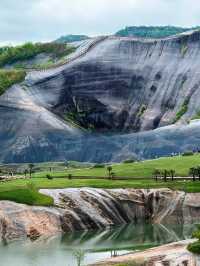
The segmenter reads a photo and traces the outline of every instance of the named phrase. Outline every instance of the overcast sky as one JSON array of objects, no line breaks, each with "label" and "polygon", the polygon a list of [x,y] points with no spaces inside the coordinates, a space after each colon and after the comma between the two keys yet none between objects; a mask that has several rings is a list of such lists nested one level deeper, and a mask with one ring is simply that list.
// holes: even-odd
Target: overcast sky
[{"label": "overcast sky", "polygon": [[103,34],[111,34],[126,26],[135,25],[164,25],[193,26],[200,25],[200,0],[0,0],[0,44],[11,43],[19,43],[29,41],[43,41],[54,40],[62,35],[71,34],[86,34],[92,36]]}]

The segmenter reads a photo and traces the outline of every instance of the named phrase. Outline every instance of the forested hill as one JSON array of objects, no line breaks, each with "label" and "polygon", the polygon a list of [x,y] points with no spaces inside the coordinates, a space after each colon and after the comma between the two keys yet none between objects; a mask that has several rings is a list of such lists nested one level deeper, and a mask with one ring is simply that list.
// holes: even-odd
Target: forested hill
[{"label": "forested hill", "polygon": [[132,36],[151,38],[162,38],[178,34],[191,30],[200,29],[200,26],[191,28],[184,28],[172,26],[130,26],[118,31],[115,35],[123,37],[134,37]]},{"label": "forested hill", "polygon": [[54,41],[57,43],[70,43],[72,42],[83,41],[88,39],[91,38],[85,35],[64,35],[66,36],[62,36],[56,40]]}]

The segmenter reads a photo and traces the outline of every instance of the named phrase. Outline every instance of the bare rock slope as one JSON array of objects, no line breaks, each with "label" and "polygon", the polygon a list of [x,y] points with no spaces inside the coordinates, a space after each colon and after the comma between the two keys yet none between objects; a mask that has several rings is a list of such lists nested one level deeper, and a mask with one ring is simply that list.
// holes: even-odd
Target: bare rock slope
[{"label": "bare rock slope", "polygon": [[[3,150],[0,156],[0,161],[9,162],[60,160],[70,159],[71,160],[104,162],[109,161],[119,161],[135,154],[142,158],[164,155],[189,149],[198,149],[200,145],[199,137],[200,123],[186,124],[199,113],[200,79],[199,73],[200,61],[200,31],[194,31],[173,37],[159,40],[149,40],[129,38],[112,37],[90,40],[76,52],[72,61],[59,67],[44,71],[33,71],[28,74],[24,83],[13,87],[0,97],[0,143]],[[82,53],[80,49],[86,49]]]},{"label": "bare rock slope", "polygon": [[107,190],[99,189],[83,188],[81,189],[41,190],[42,193],[52,196],[54,199],[55,206],[50,208],[42,207],[33,207],[6,201],[0,201],[0,238],[7,241],[23,237],[27,237],[33,240],[41,236],[47,236],[64,232],[85,230],[90,229],[99,229],[107,226],[123,224],[132,222],[136,223],[151,222],[161,224],[179,224],[186,225],[200,222],[200,207],[199,202],[200,194],[186,194],[182,192],[175,192],[167,189],[153,190],[141,190],[127,189]]}]

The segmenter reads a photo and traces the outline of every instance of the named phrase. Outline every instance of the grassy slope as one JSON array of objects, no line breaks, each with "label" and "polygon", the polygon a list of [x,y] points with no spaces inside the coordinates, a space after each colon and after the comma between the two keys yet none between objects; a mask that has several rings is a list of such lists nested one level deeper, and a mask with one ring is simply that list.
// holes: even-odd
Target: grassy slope
[{"label": "grassy slope", "polygon": [[0,191],[0,200],[9,200],[14,201],[18,203],[24,203],[30,205],[36,205],[49,206],[53,205],[53,200],[52,198],[45,195],[43,195],[39,193],[35,190],[31,190],[25,187],[21,189],[19,189],[15,188],[11,190],[8,189],[7,191],[1,191],[1,188]]},{"label": "grassy slope", "polygon": [[7,89],[13,85],[13,84],[22,82],[24,79],[26,75],[26,72],[22,70],[0,70],[0,95],[2,95]]},{"label": "grassy slope", "polygon": [[[126,177],[131,177],[128,179],[115,180],[99,179],[95,177],[107,176],[107,172],[105,168],[93,168],[71,169],[59,171],[55,172],[51,172],[51,176],[57,177],[52,180],[48,180],[46,177],[47,171],[35,173],[31,179],[32,185],[35,189],[30,189],[30,180],[25,180],[23,179],[6,182],[0,182],[0,200],[11,200],[22,203],[26,203],[32,205],[52,205],[52,199],[38,193],[37,190],[41,188],[68,188],[72,187],[77,188],[83,187],[106,188],[162,188],[167,187],[174,190],[184,190],[188,192],[200,192],[200,182],[198,181],[194,182],[190,181],[185,182],[184,180],[176,181],[169,181],[166,183],[162,181],[157,182],[151,178],[152,172],[155,168],[163,169],[165,168],[172,169],[176,169],[179,176],[187,176],[188,170],[191,166],[196,166],[200,164],[200,155],[186,156],[163,158],[136,163],[124,164],[117,164],[113,165],[113,169],[117,176]],[[78,178],[70,180],[67,177],[69,173],[77,176],[84,176],[89,178],[80,179]],[[45,168],[48,166],[45,163]]]},{"label": "grassy slope", "polygon": [[[189,192],[200,192],[200,182],[198,181],[194,182],[190,181],[185,182],[183,181],[175,181],[173,182],[169,181],[166,183],[162,181],[157,182],[152,179],[148,178],[143,179],[143,178],[139,179],[119,180],[97,179],[75,179],[69,180],[66,178],[56,178],[52,180],[49,180],[45,178],[32,178],[32,182],[35,184],[36,188],[72,188],[70,187],[78,188],[83,187],[106,188],[145,188],[157,188],[168,187],[172,189],[182,190],[185,189]],[[0,184],[0,193],[3,191],[13,190],[23,188],[25,189],[27,181],[25,180],[10,181],[6,183]]]},{"label": "grassy slope", "polygon": [[[188,175],[189,168],[200,165],[200,154],[196,154],[192,156],[165,157],[154,160],[149,160],[141,162],[135,163],[131,163],[113,164],[112,167],[114,172],[116,176],[129,177],[148,178],[152,176],[152,172],[156,169],[174,169],[176,172],[176,176],[183,176],[183,177]],[[68,174],[72,174],[74,176],[81,176],[100,177],[107,176],[107,172],[106,168],[82,168],[80,169],[69,169],[65,171],[64,170],[60,171],[53,172],[52,175],[56,177],[64,177]],[[34,173],[34,177],[45,177],[46,174],[50,172],[42,172]]]}]

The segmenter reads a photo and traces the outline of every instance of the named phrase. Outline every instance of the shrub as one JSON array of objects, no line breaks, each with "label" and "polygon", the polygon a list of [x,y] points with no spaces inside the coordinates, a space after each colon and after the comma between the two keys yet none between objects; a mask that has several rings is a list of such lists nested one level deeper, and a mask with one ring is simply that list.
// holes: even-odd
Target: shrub
[{"label": "shrub", "polygon": [[188,111],[188,106],[190,99],[188,96],[184,101],[180,108],[180,109],[176,114],[176,116],[173,122],[175,123],[180,120],[183,115]]},{"label": "shrub", "polygon": [[47,173],[46,177],[48,180],[52,180],[53,178],[53,176],[52,176],[48,174]]},{"label": "shrub", "polygon": [[181,155],[184,156],[190,156],[194,155],[193,151],[186,151]]},{"label": "shrub", "polygon": [[72,178],[72,174],[69,174],[68,177],[69,180],[73,179]]},{"label": "shrub", "polygon": [[25,78],[26,74],[26,72],[21,70],[0,70],[0,95],[2,95],[8,88],[17,83],[18,83],[22,82]]},{"label": "shrub", "polygon": [[187,248],[189,251],[195,254],[200,254],[200,241],[197,241],[197,242],[189,244]]},{"label": "shrub", "polygon": [[198,225],[198,227],[197,231],[194,231],[192,235],[193,238],[198,238],[198,241],[195,242],[188,245],[187,249],[191,252],[195,254],[200,254],[200,225]]},{"label": "shrub", "polygon": [[137,160],[133,159],[126,159],[128,160],[124,160],[123,163],[133,163]]},{"label": "shrub", "polygon": [[103,164],[96,164],[92,167],[95,168],[105,168],[105,165]]},{"label": "shrub", "polygon": [[138,117],[141,117],[143,115],[147,108],[147,106],[143,104],[144,105],[141,105],[139,110],[137,114]]}]

